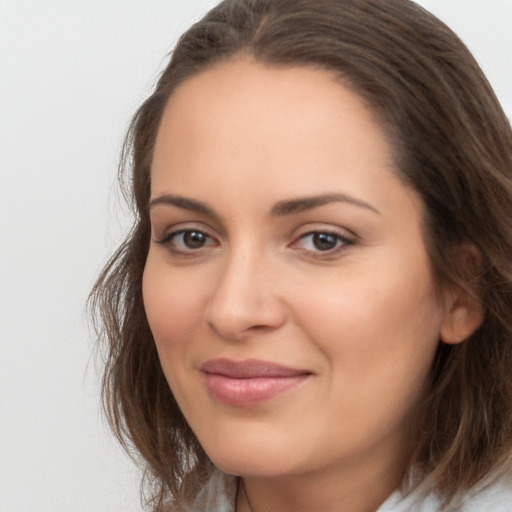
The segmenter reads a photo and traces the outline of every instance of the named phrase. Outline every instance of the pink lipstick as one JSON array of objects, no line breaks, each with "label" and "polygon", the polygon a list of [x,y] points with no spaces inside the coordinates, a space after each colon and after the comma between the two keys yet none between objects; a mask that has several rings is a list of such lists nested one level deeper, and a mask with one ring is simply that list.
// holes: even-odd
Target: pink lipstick
[{"label": "pink lipstick", "polygon": [[224,404],[237,407],[249,407],[264,402],[293,389],[305,382],[313,374],[307,370],[291,368],[266,361],[256,360],[235,361],[223,358],[207,361],[200,368],[205,377],[206,386],[210,394],[219,401]]}]

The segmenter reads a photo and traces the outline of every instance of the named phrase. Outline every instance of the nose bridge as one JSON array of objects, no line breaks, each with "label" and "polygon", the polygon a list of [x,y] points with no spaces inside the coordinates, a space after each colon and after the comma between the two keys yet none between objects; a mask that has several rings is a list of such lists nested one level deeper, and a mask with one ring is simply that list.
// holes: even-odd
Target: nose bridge
[{"label": "nose bridge", "polygon": [[233,339],[239,339],[256,330],[271,329],[279,327],[283,322],[285,317],[283,305],[278,297],[273,268],[273,258],[268,256],[261,248],[257,248],[246,242],[232,248],[225,256],[220,266],[218,278],[206,311],[206,320],[214,330],[224,338]]}]

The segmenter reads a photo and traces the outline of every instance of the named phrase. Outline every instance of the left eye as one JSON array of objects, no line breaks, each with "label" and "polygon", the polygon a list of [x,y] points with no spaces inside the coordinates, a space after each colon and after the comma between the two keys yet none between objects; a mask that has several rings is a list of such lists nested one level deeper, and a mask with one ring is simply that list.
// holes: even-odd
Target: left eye
[{"label": "left eye", "polygon": [[300,242],[301,248],[309,251],[322,252],[332,251],[341,247],[349,244],[351,241],[337,234],[328,232],[312,232],[301,236],[299,240]]}]

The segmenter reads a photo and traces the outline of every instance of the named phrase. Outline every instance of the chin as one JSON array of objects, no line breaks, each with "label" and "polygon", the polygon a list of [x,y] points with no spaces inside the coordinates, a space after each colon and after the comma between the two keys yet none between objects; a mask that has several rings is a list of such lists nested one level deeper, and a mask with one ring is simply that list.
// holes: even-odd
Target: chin
[{"label": "chin", "polygon": [[274,464],[270,464],[268,460],[262,461],[258,461],[253,459],[247,460],[235,460],[231,459],[227,460],[224,459],[220,460],[213,460],[215,466],[223,472],[227,474],[241,477],[266,478],[274,478],[289,475],[295,473],[288,468],[281,467]]},{"label": "chin", "polygon": [[259,445],[251,449],[238,447],[232,443],[227,450],[214,449],[207,453],[215,466],[225,473],[236,476],[268,478],[287,475],[295,473],[300,465],[300,461],[292,460],[290,455],[278,450],[273,447]]}]

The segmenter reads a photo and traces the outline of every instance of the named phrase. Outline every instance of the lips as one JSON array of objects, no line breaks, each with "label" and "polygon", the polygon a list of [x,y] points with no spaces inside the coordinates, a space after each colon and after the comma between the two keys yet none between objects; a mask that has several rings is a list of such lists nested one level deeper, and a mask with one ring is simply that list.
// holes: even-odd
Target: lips
[{"label": "lips", "polygon": [[227,359],[216,359],[205,362],[200,368],[204,375],[207,389],[214,398],[223,404],[238,407],[250,407],[272,399],[296,388],[311,378],[312,372],[302,369],[292,368],[266,361],[254,360],[235,361]]}]

